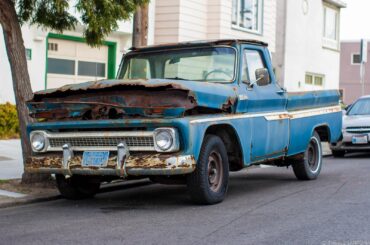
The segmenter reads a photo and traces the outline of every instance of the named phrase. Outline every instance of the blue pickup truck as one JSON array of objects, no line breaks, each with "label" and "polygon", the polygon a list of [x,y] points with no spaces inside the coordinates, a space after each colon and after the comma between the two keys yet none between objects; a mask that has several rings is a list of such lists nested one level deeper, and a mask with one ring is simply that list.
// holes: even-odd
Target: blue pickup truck
[{"label": "blue pickup truck", "polygon": [[38,121],[27,126],[34,154],[27,160],[26,171],[55,174],[58,188],[65,198],[74,199],[91,197],[98,192],[101,183],[121,179],[147,178],[160,183],[175,183],[187,185],[191,197],[196,203],[211,204],[221,202],[225,197],[228,187],[229,171],[238,171],[253,165],[265,164],[282,167],[292,166],[295,176],[300,180],[313,180],[319,176],[322,165],[322,141],[333,143],[340,139],[342,111],[338,103],[339,93],[335,90],[294,93],[288,93],[276,82],[267,45],[261,42],[250,40],[215,40],[183,43],[134,48],[123,57],[116,80],[103,80],[70,85],[38,92],[28,104],[30,115]]}]

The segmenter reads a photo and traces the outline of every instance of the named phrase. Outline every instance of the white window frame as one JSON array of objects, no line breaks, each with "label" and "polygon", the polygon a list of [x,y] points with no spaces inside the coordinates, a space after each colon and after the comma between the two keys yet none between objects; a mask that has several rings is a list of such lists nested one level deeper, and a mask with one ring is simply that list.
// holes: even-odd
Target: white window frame
[{"label": "white window frame", "polygon": [[361,60],[359,63],[355,63],[354,60],[354,56],[356,55],[360,56],[360,60],[361,58],[361,54],[359,53],[351,53],[351,65],[360,65],[361,64]]},{"label": "white window frame", "polygon": [[[322,36],[323,47],[331,49],[338,51],[339,49],[339,38],[340,16],[340,12],[339,8],[336,7],[325,3],[323,3],[323,27],[322,25],[323,30],[322,32],[323,38]],[[329,9],[333,11],[335,11],[336,17],[336,25],[335,27],[336,39],[332,39],[325,36],[326,34],[326,10]]]},{"label": "white window frame", "polygon": [[[324,88],[325,86],[325,75],[321,74],[314,73],[308,72],[305,73],[305,79],[307,75],[312,77],[312,84],[307,84],[306,82],[306,78],[305,81],[305,87],[309,86],[313,88]],[[322,85],[316,85],[315,82],[315,78],[319,78],[317,77],[322,78]]]},{"label": "white window frame", "polygon": [[[264,0],[255,0],[258,1],[258,21],[257,30],[253,29],[250,29],[243,27],[240,26],[240,16],[241,12],[240,9],[241,1],[245,1],[243,0],[236,0],[237,2],[237,8],[236,15],[237,13],[236,20],[236,24],[233,24],[232,22],[234,21],[231,21],[232,28],[237,30],[251,33],[256,34],[262,35],[263,31],[263,18]],[[233,5],[232,7],[232,18],[230,19],[233,19],[234,12]]]}]

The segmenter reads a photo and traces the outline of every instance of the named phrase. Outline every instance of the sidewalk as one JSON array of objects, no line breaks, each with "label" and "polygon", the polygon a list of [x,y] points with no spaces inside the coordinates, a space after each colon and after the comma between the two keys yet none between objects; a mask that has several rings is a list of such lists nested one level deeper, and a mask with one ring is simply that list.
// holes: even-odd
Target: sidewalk
[{"label": "sidewalk", "polygon": [[331,150],[330,149],[329,143],[325,142],[322,143],[323,155],[324,157],[329,156],[333,155],[332,154]]},{"label": "sidewalk", "polygon": [[23,168],[23,163],[21,145],[20,140],[0,140],[0,208],[21,204],[53,199],[58,198],[59,194],[55,187],[52,185],[44,186],[46,185],[38,185],[26,186],[21,184],[21,180],[24,169]]},{"label": "sidewalk", "polygon": [[23,171],[23,163],[21,147],[20,140],[0,140],[0,180],[15,179],[19,179],[22,177]]},{"label": "sidewalk", "polygon": [[0,208],[9,207],[17,205],[44,201],[53,200],[60,198],[60,194],[53,183],[39,184],[26,185],[22,184],[20,179],[14,179],[10,180],[0,180]]}]

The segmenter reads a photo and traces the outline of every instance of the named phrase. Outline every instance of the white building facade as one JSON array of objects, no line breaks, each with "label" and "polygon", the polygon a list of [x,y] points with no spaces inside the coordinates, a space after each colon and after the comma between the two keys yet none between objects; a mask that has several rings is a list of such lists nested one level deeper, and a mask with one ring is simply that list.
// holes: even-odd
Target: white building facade
[{"label": "white building facade", "polygon": [[[78,25],[75,31],[66,31],[61,34],[33,26],[23,25],[22,31],[26,53],[29,74],[33,91],[37,91],[62,86],[66,84],[109,78],[115,78],[123,54],[127,52],[132,43],[132,21],[120,22],[117,30],[109,35],[103,45],[99,48],[92,48],[86,44],[83,38],[83,26]],[[11,102],[15,102],[10,68],[6,53],[2,30],[0,24],[0,76],[1,80],[0,99],[0,103]],[[154,17],[155,0],[152,0],[149,6],[149,18],[151,21],[148,28],[148,44],[154,44]]]},{"label": "white building facade", "polygon": [[279,4],[277,12],[277,36],[276,40],[277,50],[273,55],[273,61],[276,75],[280,83],[289,91],[300,91],[330,89],[339,89],[340,56],[339,29],[341,8],[347,7],[345,3],[339,0],[279,0]]},{"label": "white building facade", "polygon": [[201,1],[197,0],[156,0],[155,5],[154,36],[154,43],[158,44],[172,42],[177,42],[197,40],[222,39],[232,38],[235,39],[254,39],[268,43],[272,52],[275,52],[276,20],[276,14],[277,0],[205,0]]},{"label": "white building facade", "polygon": [[[192,0],[150,0],[149,9],[148,44],[157,44],[187,41],[225,38],[248,39],[254,39],[266,42],[270,45],[270,51],[275,52],[276,7],[278,3],[274,0],[206,0],[202,1]],[[28,67],[33,91],[58,87],[67,84],[115,77],[122,56],[131,45],[132,35],[132,22],[125,22],[120,24],[119,29],[107,37],[106,42],[99,49],[89,47],[82,39],[83,27],[79,26],[76,31],[67,31],[62,34],[58,34],[51,31],[47,31],[31,26],[23,26],[22,31],[28,59]],[[14,103],[11,74],[3,41],[3,38],[0,42],[0,71],[2,82],[2,88],[0,92],[0,104],[9,101]]]},{"label": "white building facade", "polygon": [[[66,84],[106,78],[114,78],[118,66],[121,58],[121,54],[131,45],[131,39],[132,27],[131,23],[121,23],[119,30],[110,35],[104,44],[99,48],[92,48],[86,44],[82,36],[83,30],[81,26],[74,31],[67,31],[62,34],[43,30],[34,26],[22,26],[23,37],[26,50],[27,62],[33,92],[49,88],[59,87]],[[0,42],[0,69],[2,88],[0,91],[0,103],[7,101],[14,103],[14,98],[11,74],[3,39]]]},{"label": "white building facade", "polygon": [[[148,44],[158,44],[188,41],[231,38],[236,39],[253,39],[268,43],[278,80],[290,91],[297,91],[319,89],[337,89],[339,85],[339,31],[340,9],[346,5],[340,0],[188,0],[151,0],[149,7]],[[99,48],[92,48],[87,45],[82,37],[83,27],[79,26],[75,31],[67,31],[62,34],[27,26],[22,27],[23,36],[28,60],[28,67],[33,91],[58,87],[67,84],[115,77],[122,55],[131,47],[132,39],[132,22],[121,22],[117,31],[108,36],[104,45]],[[0,71],[2,82],[2,86],[0,90],[0,104],[7,101],[14,102],[11,74],[7,58],[3,39],[0,38]]]}]

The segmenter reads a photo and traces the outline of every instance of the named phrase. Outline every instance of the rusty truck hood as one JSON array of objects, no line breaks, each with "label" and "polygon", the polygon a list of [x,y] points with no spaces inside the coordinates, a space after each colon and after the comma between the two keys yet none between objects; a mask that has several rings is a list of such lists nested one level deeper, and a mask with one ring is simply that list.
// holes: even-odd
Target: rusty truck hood
[{"label": "rusty truck hood", "polygon": [[103,80],[63,86],[63,87],[36,92],[32,100],[28,102],[28,107],[30,111],[30,115],[35,118],[47,120],[68,120],[72,119],[81,120],[114,119],[133,117],[178,117],[190,114],[217,112],[230,112],[234,111],[234,105],[237,97],[235,84],[226,84],[180,80],[149,79],[151,80]]}]

